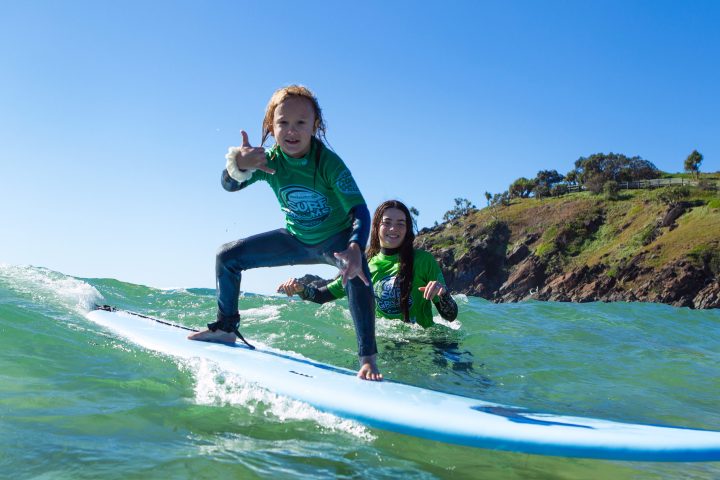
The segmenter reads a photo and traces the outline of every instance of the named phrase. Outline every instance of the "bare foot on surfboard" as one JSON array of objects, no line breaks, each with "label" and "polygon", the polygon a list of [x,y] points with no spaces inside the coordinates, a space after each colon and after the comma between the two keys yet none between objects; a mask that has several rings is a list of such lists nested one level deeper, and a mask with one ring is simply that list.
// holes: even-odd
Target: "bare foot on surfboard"
[{"label": "bare foot on surfboard", "polygon": [[376,362],[376,355],[371,355],[369,356],[360,356],[360,362],[361,366],[357,374],[358,378],[365,380],[374,381],[382,381],[383,377],[378,368]]},{"label": "bare foot on surfboard", "polygon": [[186,337],[191,340],[211,342],[226,343],[235,343],[237,338],[235,334],[231,332],[227,332],[220,330],[212,331],[208,329],[198,332],[196,332]]}]

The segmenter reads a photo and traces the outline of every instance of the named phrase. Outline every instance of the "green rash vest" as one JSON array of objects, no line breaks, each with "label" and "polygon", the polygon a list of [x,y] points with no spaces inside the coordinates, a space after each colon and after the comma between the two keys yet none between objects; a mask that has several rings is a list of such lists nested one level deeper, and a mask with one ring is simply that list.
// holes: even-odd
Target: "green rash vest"
[{"label": "green rash vest", "polygon": [[[403,319],[402,311],[400,303],[400,284],[396,281],[400,266],[399,254],[389,255],[379,253],[368,260],[376,303],[376,316],[392,319]],[[423,293],[418,288],[426,286],[429,281],[437,281],[445,285],[444,277],[438,263],[430,253],[416,248],[414,252],[413,278],[411,288],[409,315],[411,323],[417,323],[426,329],[434,324],[431,303],[423,298]],[[335,298],[342,298],[346,293],[342,285],[340,277],[326,286]]]},{"label": "green rash vest", "polygon": [[[273,190],[285,215],[287,230],[305,244],[314,245],[350,227],[353,223],[349,213],[352,208],[366,203],[351,174],[339,156],[313,139],[311,149],[304,158],[293,158],[288,156],[276,145],[266,153],[267,166],[275,170],[273,175],[257,169],[244,184],[242,188],[261,180],[266,181]],[[316,153],[318,148],[322,148],[316,171]]]}]

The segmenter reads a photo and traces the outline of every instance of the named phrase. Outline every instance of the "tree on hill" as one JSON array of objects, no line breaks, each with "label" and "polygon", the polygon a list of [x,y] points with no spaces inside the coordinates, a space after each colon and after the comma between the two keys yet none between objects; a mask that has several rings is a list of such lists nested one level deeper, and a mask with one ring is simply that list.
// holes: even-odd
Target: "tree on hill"
[{"label": "tree on hill", "polygon": [[568,184],[573,185],[577,185],[579,181],[578,174],[577,170],[573,169],[565,175],[565,180]]},{"label": "tree on hill", "polygon": [[557,172],[557,170],[542,170],[537,173],[536,180],[538,185],[542,184],[548,187],[549,190],[553,185],[562,182],[566,178]]},{"label": "tree on hill", "polygon": [[561,182],[565,179],[563,175],[559,174],[556,170],[540,170],[534,180],[535,186],[533,190],[535,198],[539,199],[545,197],[552,195],[552,190],[553,186]]},{"label": "tree on hill", "polygon": [[699,179],[700,165],[703,160],[703,155],[696,150],[692,150],[694,151],[685,159],[684,164],[684,170],[689,173],[694,174]]},{"label": "tree on hill", "polygon": [[492,196],[492,200],[490,202],[492,206],[510,206],[510,195],[508,191],[505,191],[501,193],[497,193]]},{"label": "tree on hill", "polygon": [[509,188],[509,192],[512,197],[528,198],[533,191],[536,185],[535,180],[531,180],[524,177],[520,177],[511,184]]},{"label": "tree on hill", "polygon": [[626,182],[658,178],[661,173],[654,164],[638,156],[628,157],[622,154],[609,153],[609,154],[598,153],[587,157],[581,157],[575,163],[575,177],[590,190],[598,193],[602,191],[602,187],[607,181]]},{"label": "tree on hill", "polygon": [[445,221],[450,221],[461,217],[466,215],[476,209],[476,206],[467,199],[458,197],[454,199],[455,207],[444,214],[443,219]]},{"label": "tree on hill", "polygon": [[416,226],[417,224],[417,219],[420,214],[419,210],[417,208],[413,207],[409,207],[409,211],[411,215],[413,224]]}]

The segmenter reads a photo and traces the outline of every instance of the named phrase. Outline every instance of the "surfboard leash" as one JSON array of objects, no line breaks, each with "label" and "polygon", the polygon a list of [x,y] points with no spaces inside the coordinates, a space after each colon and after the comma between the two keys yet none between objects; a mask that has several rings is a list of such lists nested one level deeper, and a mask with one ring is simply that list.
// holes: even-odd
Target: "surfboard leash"
[{"label": "surfboard leash", "polygon": [[226,332],[235,334],[249,349],[253,350],[256,348],[246,340],[238,330],[240,318],[241,316],[237,315],[230,317],[225,317],[218,314],[218,320],[215,322],[207,324],[208,329],[214,332],[219,329]]},{"label": "surfboard leash", "polygon": [[170,322],[160,319],[153,317],[148,316],[140,313],[117,308],[113,306],[109,305],[99,305],[95,304],[95,309],[100,310],[111,312],[122,311],[135,316],[142,318],[151,320],[161,324],[178,328],[185,330],[194,332],[198,332],[200,330]]},{"label": "surfboard leash", "polygon": [[[257,349],[247,341],[238,330],[239,322],[239,314],[235,317],[227,318],[208,324],[207,325],[210,330],[214,332],[218,329],[229,333],[233,333],[251,350]],[[174,327],[193,332],[199,332],[199,330],[194,328],[188,327],[139,313],[122,309],[109,305],[102,305],[94,304],[95,309],[111,312],[122,311],[135,316],[146,319],[165,325]]]}]

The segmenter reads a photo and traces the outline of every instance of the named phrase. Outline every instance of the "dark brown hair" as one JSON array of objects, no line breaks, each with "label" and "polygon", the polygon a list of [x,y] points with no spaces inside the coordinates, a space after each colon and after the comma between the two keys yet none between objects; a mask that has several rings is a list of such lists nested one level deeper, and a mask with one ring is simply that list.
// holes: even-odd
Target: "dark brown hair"
[{"label": "dark brown hair", "polygon": [[379,229],[385,211],[391,208],[397,209],[401,211],[405,214],[407,227],[405,236],[399,248],[400,267],[397,278],[400,283],[400,305],[405,323],[410,321],[409,311],[410,299],[413,276],[414,250],[413,244],[415,237],[413,219],[408,208],[401,202],[397,200],[390,200],[380,204],[373,215],[369,246],[367,250],[367,257],[371,258],[380,252]]}]

